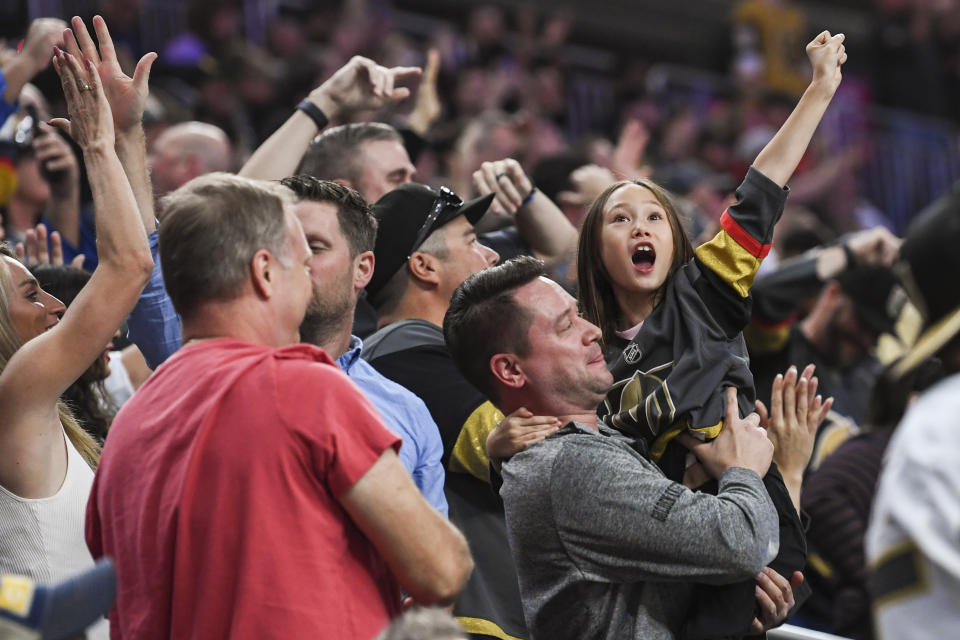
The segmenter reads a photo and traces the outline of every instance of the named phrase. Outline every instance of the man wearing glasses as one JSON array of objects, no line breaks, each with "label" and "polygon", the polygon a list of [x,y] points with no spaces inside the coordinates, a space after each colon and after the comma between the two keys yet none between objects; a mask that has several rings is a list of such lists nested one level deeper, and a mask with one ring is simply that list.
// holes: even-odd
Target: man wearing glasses
[{"label": "man wearing glasses", "polygon": [[449,355],[441,328],[453,291],[469,276],[497,263],[499,254],[479,243],[473,227],[492,204],[494,193],[465,202],[446,188],[436,190],[411,182],[391,191],[372,206],[380,224],[375,249],[375,270],[367,289],[368,300],[376,307],[381,329],[365,340],[363,357],[387,377],[404,386],[424,400],[439,428],[444,450],[442,462],[447,471],[445,489],[451,521],[467,535],[475,560],[475,570],[453,611],[466,631],[476,637],[527,638],[515,569],[507,543],[502,503],[490,486],[489,462],[485,450],[486,437],[504,415],[460,374]]}]

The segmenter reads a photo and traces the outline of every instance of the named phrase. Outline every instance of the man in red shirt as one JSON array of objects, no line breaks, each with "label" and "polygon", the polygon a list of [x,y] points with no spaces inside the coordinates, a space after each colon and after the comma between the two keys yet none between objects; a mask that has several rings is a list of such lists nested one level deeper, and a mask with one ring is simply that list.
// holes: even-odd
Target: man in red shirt
[{"label": "man in red shirt", "polygon": [[117,604],[110,616],[112,638],[372,638],[400,609],[400,587],[424,604],[452,601],[473,567],[464,538],[424,500],[395,455],[400,443],[383,425],[376,412],[321,349],[297,343],[298,328],[311,297],[310,252],[294,212],[290,192],[278,185],[211,173],[186,185],[167,198],[159,249],[167,290],[183,323],[184,347],[157,370],[114,420],[88,504],[86,538],[94,557],[113,556],[118,576]]}]

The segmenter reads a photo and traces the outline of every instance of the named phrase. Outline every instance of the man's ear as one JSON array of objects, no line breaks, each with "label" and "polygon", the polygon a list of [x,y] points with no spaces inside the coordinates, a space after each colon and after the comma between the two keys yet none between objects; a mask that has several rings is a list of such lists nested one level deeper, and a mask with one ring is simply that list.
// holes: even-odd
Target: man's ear
[{"label": "man's ear", "polygon": [[275,278],[274,270],[279,266],[276,262],[272,254],[266,249],[260,249],[255,253],[250,262],[251,278],[254,290],[262,299],[269,299],[274,294]]},{"label": "man's ear", "polygon": [[360,291],[366,287],[373,275],[375,266],[375,258],[372,251],[366,251],[357,255],[354,260],[354,270],[353,285],[356,291]]},{"label": "man's ear", "polygon": [[494,377],[507,387],[516,388],[521,388],[526,381],[526,379],[519,362],[514,354],[500,354],[492,355],[489,365]]},{"label": "man's ear", "polygon": [[440,281],[440,261],[436,256],[426,253],[418,251],[414,251],[408,262],[410,271],[416,279],[422,282],[431,284],[438,285]]}]

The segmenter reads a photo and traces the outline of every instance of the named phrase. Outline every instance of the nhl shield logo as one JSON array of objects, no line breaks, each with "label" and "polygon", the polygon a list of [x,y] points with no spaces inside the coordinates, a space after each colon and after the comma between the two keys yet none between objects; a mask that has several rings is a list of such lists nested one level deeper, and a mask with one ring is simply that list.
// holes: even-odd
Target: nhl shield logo
[{"label": "nhl shield logo", "polygon": [[625,362],[632,365],[639,361],[642,356],[642,353],[639,347],[636,343],[630,343],[624,350],[623,355]]}]

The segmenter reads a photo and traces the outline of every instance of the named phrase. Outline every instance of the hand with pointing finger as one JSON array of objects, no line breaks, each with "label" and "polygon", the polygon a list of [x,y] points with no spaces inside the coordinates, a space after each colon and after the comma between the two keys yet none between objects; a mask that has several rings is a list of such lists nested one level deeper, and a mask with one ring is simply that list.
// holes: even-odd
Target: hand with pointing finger
[{"label": "hand with pointing finger", "polygon": [[396,86],[399,81],[418,76],[422,70],[417,67],[399,67],[387,68],[363,56],[354,56],[350,61],[336,72],[319,87],[310,93],[309,98],[331,121],[343,114],[366,109],[377,109],[394,104],[408,97],[410,93],[409,88]]}]

